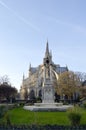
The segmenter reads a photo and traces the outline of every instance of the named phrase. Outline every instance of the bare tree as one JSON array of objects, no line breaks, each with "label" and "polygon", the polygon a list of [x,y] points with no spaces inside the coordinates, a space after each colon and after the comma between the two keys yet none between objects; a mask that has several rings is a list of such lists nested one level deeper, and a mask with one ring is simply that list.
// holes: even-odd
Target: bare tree
[{"label": "bare tree", "polygon": [[9,84],[9,82],[10,84],[9,79],[7,75],[3,75],[5,76],[1,76],[0,79],[0,84],[7,83]]},{"label": "bare tree", "polygon": [[85,81],[86,79],[86,73],[84,72],[75,72],[75,73],[79,78],[81,82]]},{"label": "bare tree", "polygon": [[76,74],[79,78],[81,82],[80,93],[80,98],[86,98],[86,73],[84,72],[75,72]]}]

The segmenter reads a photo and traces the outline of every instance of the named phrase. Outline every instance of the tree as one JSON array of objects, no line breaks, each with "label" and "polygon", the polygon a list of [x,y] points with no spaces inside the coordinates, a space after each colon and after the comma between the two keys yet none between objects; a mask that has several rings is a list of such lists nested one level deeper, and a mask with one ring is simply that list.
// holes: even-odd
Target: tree
[{"label": "tree", "polygon": [[86,98],[86,79],[83,83],[82,81],[82,86],[80,88],[80,98]]},{"label": "tree", "polygon": [[79,88],[81,84],[80,85],[80,80],[78,76],[73,72],[72,71],[68,71],[66,72],[62,72],[64,73],[60,74],[58,81],[57,94],[58,92],[61,96],[66,95],[70,98],[74,95],[73,94],[79,91]]},{"label": "tree", "polygon": [[84,72],[75,72],[75,73],[79,78],[81,82],[84,82],[86,79],[86,73]]},{"label": "tree", "polygon": [[4,83],[0,85],[0,97],[1,99],[5,99],[10,100],[10,99],[15,97],[17,93],[17,89],[14,87],[13,87],[7,83]]},{"label": "tree", "polygon": [[80,97],[82,98],[86,98],[86,73],[84,72],[76,72],[76,73],[79,78],[81,82],[80,93]]},{"label": "tree", "polygon": [[86,98],[86,86],[81,86],[80,91],[81,92],[80,95],[81,98]]},{"label": "tree", "polygon": [[6,83],[10,84],[9,79],[7,75],[3,75],[5,76],[0,77],[0,84]]}]

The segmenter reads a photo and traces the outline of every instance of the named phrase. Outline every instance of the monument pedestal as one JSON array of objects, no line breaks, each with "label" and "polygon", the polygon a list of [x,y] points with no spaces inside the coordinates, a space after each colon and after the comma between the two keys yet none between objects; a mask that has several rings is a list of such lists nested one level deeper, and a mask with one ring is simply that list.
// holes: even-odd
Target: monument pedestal
[{"label": "monument pedestal", "polygon": [[42,103],[54,103],[54,89],[51,83],[50,79],[46,79],[45,84],[44,82],[44,86],[42,90]]}]

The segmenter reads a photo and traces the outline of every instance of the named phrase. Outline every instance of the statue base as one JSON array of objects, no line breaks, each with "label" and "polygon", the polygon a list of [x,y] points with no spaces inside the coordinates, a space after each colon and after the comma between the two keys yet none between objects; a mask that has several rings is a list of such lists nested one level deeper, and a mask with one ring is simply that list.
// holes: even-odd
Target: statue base
[{"label": "statue base", "polygon": [[54,94],[54,89],[51,83],[50,79],[46,79],[45,84],[44,82],[44,87],[42,89],[42,103],[54,103],[54,97],[55,99]]},{"label": "statue base", "polygon": [[45,103],[36,103],[32,106],[24,106],[24,107],[25,110],[36,111],[34,112],[39,111],[64,111],[68,110],[68,109],[73,107],[73,105],[64,105],[61,103],[49,103],[51,104],[47,103],[49,104]]}]

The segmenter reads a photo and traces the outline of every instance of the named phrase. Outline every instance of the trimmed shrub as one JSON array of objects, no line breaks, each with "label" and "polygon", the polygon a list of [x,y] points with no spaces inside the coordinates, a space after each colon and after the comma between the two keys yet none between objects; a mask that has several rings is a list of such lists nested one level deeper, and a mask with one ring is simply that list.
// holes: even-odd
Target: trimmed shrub
[{"label": "trimmed shrub", "polygon": [[68,117],[70,121],[71,125],[76,126],[80,125],[81,115],[80,108],[79,107],[75,107],[73,108],[72,108],[68,110]]}]

